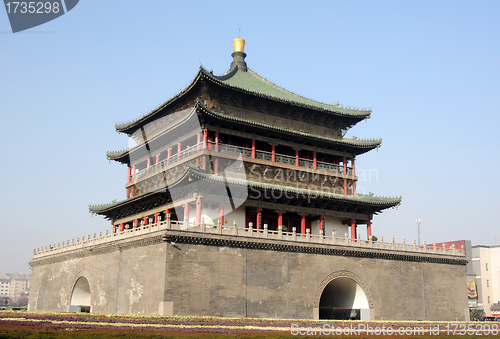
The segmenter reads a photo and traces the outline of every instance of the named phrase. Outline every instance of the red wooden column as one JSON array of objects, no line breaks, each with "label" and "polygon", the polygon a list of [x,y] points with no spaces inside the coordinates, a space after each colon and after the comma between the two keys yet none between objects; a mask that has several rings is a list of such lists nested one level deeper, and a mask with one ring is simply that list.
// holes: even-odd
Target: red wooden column
[{"label": "red wooden column", "polygon": [[317,155],[316,151],[313,151],[313,168],[316,169],[317,169]]},{"label": "red wooden column", "polygon": [[261,217],[262,217],[261,212],[262,208],[261,207],[257,207],[256,225],[256,229],[260,229]]},{"label": "red wooden column", "polygon": [[147,165],[146,170],[148,175],[149,173],[149,168],[151,164],[151,160],[149,157],[147,160]]},{"label": "red wooden column", "polygon": [[280,208],[278,216],[278,226],[282,226],[283,224],[283,220],[282,211]]},{"label": "red wooden column", "polygon": [[[200,131],[197,135],[197,152],[201,151],[200,150],[201,135]],[[199,167],[200,163],[200,160],[198,156],[196,159],[196,167]]]},{"label": "red wooden column", "polygon": [[138,227],[139,223],[139,219],[135,219],[135,227]]},{"label": "red wooden column", "polygon": [[135,196],[134,195],[134,190],[135,186],[132,186],[131,189],[131,197]]},{"label": "red wooden column", "polygon": [[[203,149],[206,150],[208,149],[207,145],[208,139],[208,131],[209,130],[205,129],[203,131]],[[202,160],[202,168],[205,172],[207,169],[207,156],[205,155],[203,155]]]},{"label": "red wooden column", "polygon": [[224,225],[224,206],[223,202],[219,202],[219,216],[220,224],[223,225]]},{"label": "red wooden column", "polygon": [[114,225],[112,227],[112,232],[113,234],[116,233],[117,229],[117,227],[118,226]]},{"label": "red wooden column", "polygon": [[132,181],[136,180],[135,179],[135,164],[132,168]]},{"label": "red wooden column", "polygon": [[251,221],[250,216],[247,212],[246,210],[245,214],[246,212],[245,217],[245,228],[248,228],[249,227],[250,219]]},{"label": "red wooden column", "polygon": [[158,166],[160,157],[160,154],[157,154],[156,157],[156,164],[155,168],[156,172],[158,170]]},{"label": "red wooden column", "polygon": [[168,148],[167,159],[167,166],[169,165],[171,156],[171,148]]},{"label": "red wooden column", "polygon": [[177,159],[179,162],[180,158],[181,149],[182,145],[181,147],[181,142],[179,142],[178,145]]},{"label": "red wooden column", "polygon": [[202,208],[201,199],[199,196],[196,201],[196,215],[195,222],[197,225],[201,224],[201,218]]},{"label": "red wooden column", "polygon": [[255,138],[253,138],[252,141],[252,158],[255,158],[256,157],[256,153]]},{"label": "red wooden column", "polygon": [[320,215],[320,230],[324,230],[324,215]]},{"label": "red wooden column", "polygon": [[124,231],[124,223],[121,223],[120,226],[121,233],[122,232]]},{"label": "red wooden column", "polygon": [[296,166],[299,166],[299,150],[297,147],[295,150]]},{"label": "red wooden column", "polygon": [[208,131],[207,129],[203,129],[203,149],[207,149],[208,147],[207,148],[208,136]]},{"label": "red wooden column", "polygon": [[[186,203],[184,205],[184,220],[182,221],[185,221],[189,219],[189,205],[190,204]],[[187,225],[184,226],[187,227]]]},{"label": "red wooden column", "polygon": [[[218,152],[219,152],[219,133],[220,132],[216,131],[215,136],[215,151]],[[217,177],[218,173],[218,158],[215,158],[214,163],[214,173]]]},{"label": "red wooden column", "polygon": [[367,223],[367,240],[370,240],[371,236],[371,220],[368,220]]},{"label": "red wooden column", "polygon": [[[127,183],[130,183],[131,181],[132,169],[133,168],[129,166],[128,168],[128,172]],[[130,193],[130,188],[127,188],[127,199],[130,198],[131,192]]]},{"label": "red wooden column", "polygon": [[157,224],[158,222],[158,213],[155,213],[154,216],[154,223]]},{"label": "red wooden column", "polygon": [[275,143],[272,143],[272,162],[275,162],[275,155],[276,157],[275,148]]},{"label": "red wooden column", "polygon": [[[351,160],[352,164],[352,172],[353,176],[357,175],[355,173],[355,160],[354,156]],[[353,184],[353,195],[356,196],[357,196],[356,189],[356,182],[354,179]]]},{"label": "red wooden column", "polygon": [[306,224],[305,213],[302,213],[301,218],[301,234],[305,234],[306,232]]},{"label": "red wooden column", "polygon": [[168,209],[166,209],[165,212],[165,219],[167,219],[167,214],[170,214],[170,210]]},{"label": "red wooden column", "polygon": [[[347,157],[343,156],[343,172],[345,176],[347,173],[347,169],[346,158]],[[343,187],[343,195],[347,195],[347,180],[348,179],[344,178]]]},{"label": "red wooden column", "polygon": [[146,215],[146,217],[144,217],[144,225],[148,225],[149,223],[149,219]]},{"label": "red wooden column", "polygon": [[216,148],[213,148],[212,144],[215,144],[215,140],[214,137],[209,135],[207,139],[207,146],[209,151],[210,149],[210,151],[214,149]]},{"label": "red wooden column", "polygon": [[351,220],[351,239],[356,239],[357,237],[356,225],[355,220],[353,217]]}]

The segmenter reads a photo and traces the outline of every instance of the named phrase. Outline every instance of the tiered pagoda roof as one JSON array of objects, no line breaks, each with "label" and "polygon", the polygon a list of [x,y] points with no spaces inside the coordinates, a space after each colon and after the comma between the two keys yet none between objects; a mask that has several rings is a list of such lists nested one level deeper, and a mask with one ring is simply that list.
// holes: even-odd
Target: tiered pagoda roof
[{"label": "tiered pagoda roof", "polygon": [[371,109],[355,109],[342,107],[336,104],[328,104],[309,99],[294,93],[274,84],[248,68],[235,65],[222,76],[217,76],[201,67],[198,73],[194,79],[185,89],[150,112],[131,122],[121,123],[115,125],[116,130],[123,133],[130,134],[143,124],[148,122],[154,119],[163,113],[170,106],[182,98],[188,96],[198,86],[204,81],[206,81],[220,88],[232,90],[280,103],[328,114],[332,116],[347,118],[349,121],[347,126],[351,126],[362,120],[370,117],[371,113]]},{"label": "tiered pagoda roof", "polygon": [[[259,121],[250,117],[246,118],[237,117],[214,109],[210,109],[205,105],[201,101],[197,100],[192,112],[186,116],[183,120],[172,126],[148,138],[149,143],[153,142],[157,139],[166,134],[183,123],[188,121],[196,113],[200,121],[218,121],[218,123],[223,123],[227,122],[238,125],[242,129],[246,128],[252,131],[256,129],[268,132],[276,132],[286,135],[292,140],[300,140],[305,143],[322,144],[331,149],[337,149],[350,152],[357,155],[362,154],[381,146],[382,139],[334,138],[317,133],[300,131],[263,121]],[[106,152],[108,160],[113,160],[121,162],[125,164],[129,164],[129,154],[138,150],[145,145],[137,145],[132,148],[127,150]]]},{"label": "tiered pagoda roof", "polygon": [[[175,140],[171,136],[181,130],[179,127],[195,119],[203,126],[222,128],[262,136],[279,139],[290,143],[322,148],[340,154],[349,154],[353,157],[379,147],[382,139],[370,139],[344,138],[342,133],[355,124],[370,117],[372,110],[347,108],[334,104],[327,104],[303,97],[274,84],[248,68],[244,59],[247,55],[241,51],[235,51],[230,69],[222,75],[217,76],[201,67],[193,80],[185,89],[150,112],[133,121],[114,125],[117,131],[133,137],[134,133],[154,122],[156,126],[148,131],[147,145],[143,142],[134,147],[121,151],[107,152],[107,159],[130,165],[130,158],[141,159],[143,155],[149,156],[145,148],[161,149],[167,146],[165,140]],[[213,175],[197,168],[189,166],[181,171],[176,170],[176,175],[158,187],[145,192],[141,192],[125,200],[97,206],[90,206],[90,212],[103,215],[107,218],[113,220],[171,202],[168,189],[174,187],[183,185],[188,181],[202,180],[214,186],[224,186],[228,183],[262,191],[280,191],[303,196],[310,195],[312,191],[307,187],[261,179]],[[392,198],[358,194],[341,194],[328,191],[314,190],[313,194],[325,203],[316,203],[318,208],[371,215],[400,204],[401,197]],[[163,123],[157,123],[163,118],[186,109],[187,114],[180,119]],[[310,123],[315,128],[294,128],[296,123]],[[296,120],[289,119],[289,114],[296,114]],[[297,199],[297,205],[308,203]],[[248,110],[260,114],[245,114]]]},{"label": "tiered pagoda roof", "polygon": [[180,186],[200,180],[218,185],[226,185],[247,187],[250,189],[283,191],[298,196],[306,196],[314,193],[316,198],[325,199],[337,204],[340,209],[351,210],[355,206],[358,208],[370,210],[370,214],[379,212],[385,209],[399,205],[401,201],[401,197],[382,197],[371,195],[358,194],[355,196],[338,194],[325,190],[321,190],[311,191],[311,189],[291,184],[286,184],[265,180],[261,180],[246,178],[239,176],[232,176],[228,173],[224,176],[216,176],[192,167],[190,167],[172,181],[164,185],[125,200],[99,205],[94,205],[89,207],[91,213],[104,214],[107,219],[117,219],[120,208],[125,208],[139,201],[149,199],[150,200],[149,206],[157,206],[161,202],[152,202],[160,198],[162,204],[169,201],[168,193],[168,189],[173,187]]}]

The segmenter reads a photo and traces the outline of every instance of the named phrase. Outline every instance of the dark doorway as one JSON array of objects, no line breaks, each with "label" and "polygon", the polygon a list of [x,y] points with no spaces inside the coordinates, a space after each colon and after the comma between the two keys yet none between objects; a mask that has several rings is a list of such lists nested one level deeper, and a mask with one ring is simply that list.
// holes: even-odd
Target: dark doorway
[{"label": "dark doorway", "polygon": [[319,308],[319,319],[352,320],[369,320],[369,309],[367,297],[363,290],[353,279],[342,277],[333,280],[325,287],[321,296]]}]

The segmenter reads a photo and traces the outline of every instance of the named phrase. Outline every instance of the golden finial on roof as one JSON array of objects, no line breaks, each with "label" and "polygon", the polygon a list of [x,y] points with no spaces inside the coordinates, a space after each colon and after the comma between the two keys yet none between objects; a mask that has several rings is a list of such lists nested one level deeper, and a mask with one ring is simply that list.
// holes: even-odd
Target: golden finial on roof
[{"label": "golden finial on roof", "polygon": [[244,52],[245,40],[239,37],[233,40],[234,52]]}]

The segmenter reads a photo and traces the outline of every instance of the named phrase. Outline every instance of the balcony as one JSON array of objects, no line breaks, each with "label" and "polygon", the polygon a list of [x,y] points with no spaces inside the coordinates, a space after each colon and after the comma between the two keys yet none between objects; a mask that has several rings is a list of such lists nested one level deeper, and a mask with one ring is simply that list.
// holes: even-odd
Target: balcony
[{"label": "balcony", "polygon": [[[129,182],[135,182],[148,174],[163,170],[166,167],[194,154],[204,151],[204,144],[200,143],[188,147],[184,150],[171,156],[157,164],[154,164],[137,172],[129,177]],[[249,158],[253,158],[252,153],[252,148],[247,148],[239,146],[224,144],[220,143],[218,153],[239,156],[240,154],[244,157]],[[344,165],[335,164],[318,161],[316,161],[316,169],[335,174],[344,174]],[[275,163],[297,166],[297,157],[275,153]],[[255,150],[255,159],[273,162],[273,156],[272,152],[260,150]],[[314,161],[309,159],[299,158],[298,167],[310,169],[314,169]],[[207,146],[210,151],[215,152],[216,146],[215,142],[208,142]],[[353,167],[346,167],[346,174],[353,175]]]}]

